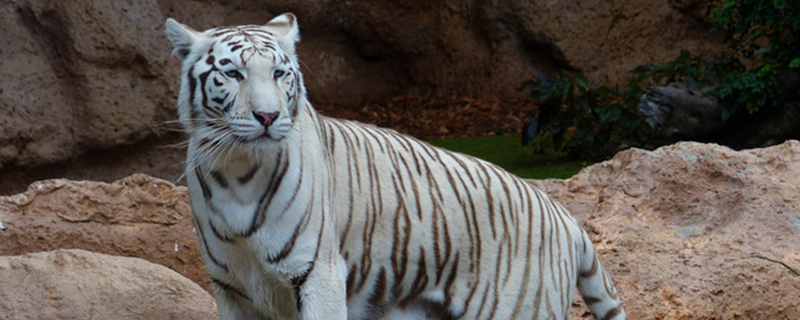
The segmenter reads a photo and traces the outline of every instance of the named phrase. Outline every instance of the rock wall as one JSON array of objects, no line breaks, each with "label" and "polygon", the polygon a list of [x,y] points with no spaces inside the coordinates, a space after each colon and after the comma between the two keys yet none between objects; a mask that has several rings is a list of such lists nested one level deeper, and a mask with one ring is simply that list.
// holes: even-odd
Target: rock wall
[{"label": "rock wall", "polygon": [[[639,64],[674,58],[682,47],[703,55],[722,47],[717,39],[709,35],[702,17],[705,0],[659,1],[634,0],[622,3],[592,0],[588,1],[502,0],[437,1],[417,0],[389,1],[364,0],[338,1],[291,0],[255,2],[236,0],[215,1],[161,0],[95,1],[82,0],[6,0],[0,7],[0,106],[0,193],[19,192],[30,180],[54,177],[89,178],[110,181],[137,171],[175,179],[181,171],[153,164],[163,157],[177,158],[180,151],[152,152],[154,145],[172,143],[181,139],[165,130],[163,122],[174,118],[179,62],[169,57],[170,46],[163,36],[163,21],[170,16],[199,29],[222,25],[265,22],[277,14],[290,10],[299,16],[303,39],[299,51],[312,100],[351,105],[403,95],[494,97],[514,101],[525,96],[513,88],[543,70],[570,69],[584,72],[597,81],[614,84],[625,78],[628,70]],[[89,170],[82,164],[112,157],[114,164],[101,164]],[[127,157],[113,158],[117,153],[128,153]]]},{"label": "rock wall", "polygon": [[163,16],[156,2],[148,1],[20,1],[5,1],[0,10],[1,48],[0,85],[0,165],[32,166],[64,160],[86,151],[134,143],[161,132],[154,126],[157,122],[174,118],[178,70],[168,65],[169,51],[160,27]]},{"label": "rock wall", "polygon": [[[800,141],[791,141],[775,147],[737,152],[717,145],[681,143],[651,151],[633,149],[620,153],[611,160],[588,167],[569,180],[530,181],[566,206],[583,225],[594,241],[605,267],[617,286],[630,319],[795,319],[800,312],[800,199]],[[53,180],[33,183],[26,193],[0,198],[0,219],[6,228],[0,232],[0,256],[66,248],[80,248],[115,255],[134,256],[165,265],[207,288],[208,282],[195,235],[192,231],[185,188],[174,186],[162,180],[142,175],[137,175],[112,183]],[[570,319],[586,319],[587,311],[578,297]],[[5,271],[0,257],[0,280]]]}]

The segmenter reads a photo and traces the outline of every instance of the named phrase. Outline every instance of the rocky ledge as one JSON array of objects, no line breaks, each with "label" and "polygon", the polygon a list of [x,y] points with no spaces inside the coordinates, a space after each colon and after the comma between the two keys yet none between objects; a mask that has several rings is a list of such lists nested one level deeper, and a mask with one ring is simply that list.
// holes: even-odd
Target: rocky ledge
[{"label": "rocky ledge", "polygon": [[[790,141],[775,147],[737,152],[721,146],[695,143],[680,143],[653,151],[633,149],[620,153],[611,160],[588,167],[571,179],[530,181],[560,201],[581,221],[594,240],[606,267],[614,279],[631,319],[794,319],[800,312],[800,179],[800,142]],[[10,256],[62,248],[79,248],[105,254],[136,257],[167,266],[206,288],[208,284],[193,231],[185,188],[145,175],[134,175],[110,184],[84,181],[51,180],[34,183],[22,194],[0,198],[0,219],[6,228],[0,232],[0,255]],[[61,273],[73,272],[70,277],[51,277],[47,280],[0,286],[0,297],[26,294],[30,300],[53,302],[62,297],[41,289],[80,277],[110,282],[138,282],[137,278],[114,276],[118,272],[128,272],[116,267],[100,276],[69,270],[84,267],[63,260],[76,254],[73,250],[39,255],[58,267]],[[0,258],[0,279],[24,279],[39,270],[8,267],[31,256]],[[140,286],[154,286],[149,292],[165,301],[177,301],[157,283],[141,281]],[[23,314],[18,307],[0,298],[0,309],[5,314]],[[89,296],[72,296],[69,303],[91,306],[99,301]],[[571,319],[582,319],[586,312],[577,298]],[[106,259],[107,263],[125,265],[125,260]]]}]

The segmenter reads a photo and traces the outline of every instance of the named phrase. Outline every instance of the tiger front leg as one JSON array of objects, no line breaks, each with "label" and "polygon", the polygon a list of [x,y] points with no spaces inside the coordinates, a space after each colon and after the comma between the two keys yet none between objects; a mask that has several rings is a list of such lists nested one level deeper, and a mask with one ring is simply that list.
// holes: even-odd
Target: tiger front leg
[{"label": "tiger front leg", "polygon": [[347,320],[346,291],[345,282],[346,272],[344,260],[334,258],[327,261],[318,261],[303,283],[299,288],[299,303],[301,318],[303,320]]}]

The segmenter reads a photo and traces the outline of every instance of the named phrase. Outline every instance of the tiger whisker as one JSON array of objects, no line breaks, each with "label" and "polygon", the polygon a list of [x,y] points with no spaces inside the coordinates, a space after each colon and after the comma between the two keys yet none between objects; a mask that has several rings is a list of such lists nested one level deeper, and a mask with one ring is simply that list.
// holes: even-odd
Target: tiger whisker
[{"label": "tiger whisker", "polygon": [[[233,134],[229,131],[225,131],[221,129],[212,130],[212,133],[222,133],[218,135],[211,135],[212,137],[211,142],[209,142],[210,148],[198,148],[192,159],[188,161],[186,169],[178,179],[178,181],[184,178],[193,171],[200,165],[206,162],[228,143],[224,142]],[[212,169],[215,166],[218,159],[217,155],[211,165]]]}]

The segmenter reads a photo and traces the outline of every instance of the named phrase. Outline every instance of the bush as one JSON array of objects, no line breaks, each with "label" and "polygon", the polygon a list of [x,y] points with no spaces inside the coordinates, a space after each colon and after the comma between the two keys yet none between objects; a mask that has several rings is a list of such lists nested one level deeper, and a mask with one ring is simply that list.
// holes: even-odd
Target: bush
[{"label": "bush", "polygon": [[517,90],[531,88],[528,98],[539,100],[538,112],[523,130],[521,143],[526,144],[539,137],[536,143],[552,152],[566,151],[569,155],[584,159],[596,159],[605,158],[627,147],[640,145],[644,142],[647,130],[637,109],[638,98],[642,93],[641,81],[647,77],[634,76],[625,90],[614,89],[606,86],[594,87],[584,75],[576,75],[563,71],[556,77],[550,78],[542,71],[537,79],[526,81]]},{"label": "bush", "polygon": [[536,79],[524,82],[519,89],[532,88],[528,96],[539,101],[537,113],[523,131],[523,145],[533,140],[541,147],[556,152],[565,151],[572,155],[586,159],[605,158],[626,147],[643,146],[650,141],[647,129],[638,112],[638,104],[645,85],[665,85],[671,82],[686,82],[699,87],[714,86],[711,95],[720,101],[722,108],[722,120],[726,121],[733,116],[753,114],[763,109],[781,107],[784,103],[778,76],[800,69],[800,0],[723,0],[709,10],[708,16],[713,32],[722,32],[728,47],[722,54],[707,60],[683,50],[675,60],[658,65],[643,65],[634,69],[624,90],[593,86],[584,75],[576,75],[563,71],[551,79],[543,71]]},{"label": "bush", "polygon": [[724,0],[707,15],[713,24],[712,31],[722,33],[729,46],[727,51],[713,60],[713,70],[717,87],[714,94],[723,104],[723,119],[742,112],[753,113],[764,108],[779,107],[784,103],[778,77],[791,69],[800,67],[800,1],[794,0]]}]

